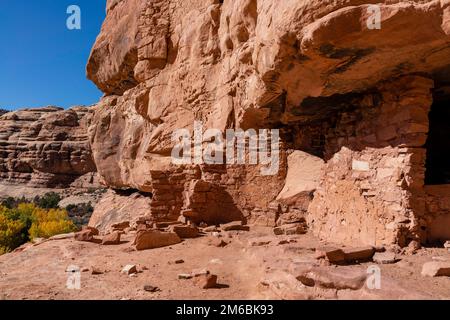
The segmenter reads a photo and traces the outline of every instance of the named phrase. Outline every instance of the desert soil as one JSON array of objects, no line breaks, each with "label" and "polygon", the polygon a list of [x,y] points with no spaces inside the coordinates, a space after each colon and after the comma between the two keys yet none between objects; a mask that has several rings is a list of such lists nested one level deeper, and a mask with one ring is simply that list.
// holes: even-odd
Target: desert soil
[{"label": "desert soil", "polygon": [[[366,286],[358,290],[306,287],[297,280],[298,270],[306,266],[315,266],[332,270],[363,271],[376,263],[371,262],[347,266],[325,266],[315,259],[315,248],[325,244],[310,235],[274,236],[271,228],[253,227],[250,232],[236,231],[222,232],[224,240],[230,243],[224,247],[211,246],[208,236],[185,240],[178,245],[143,251],[133,251],[131,245],[135,236],[131,233],[124,235],[121,245],[108,246],[87,242],[78,242],[72,239],[46,241],[40,244],[22,246],[22,250],[0,256],[0,299],[123,299],[288,299],[450,299],[450,277],[425,277],[420,274],[423,263],[435,260],[450,260],[450,254],[446,249],[430,248],[420,249],[416,254],[398,256],[401,260],[395,264],[381,265],[381,289],[370,289]],[[201,289],[193,279],[178,279],[178,274],[189,274],[203,268],[218,276],[219,288]],[[70,273],[65,270],[73,264],[81,269],[81,286],[79,290],[67,288],[66,283]],[[130,264],[136,265],[139,272],[134,277],[121,273],[122,268]],[[151,292],[144,290],[144,286],[158,287],[159,291]],[[93,269],[103,272],[97,275],[91,273]],[[284,240],[291,243],[280,244]],[[182,259],[183,263],[174,263]]]}]

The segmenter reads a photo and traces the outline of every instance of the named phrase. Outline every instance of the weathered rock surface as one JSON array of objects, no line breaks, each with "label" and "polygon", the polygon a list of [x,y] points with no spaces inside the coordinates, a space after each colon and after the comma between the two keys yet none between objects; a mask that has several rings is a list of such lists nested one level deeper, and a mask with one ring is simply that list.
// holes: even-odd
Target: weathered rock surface
[{"label": "weathered rock surface", "polygon": [[434,277],[445,276],[450,277],[450,262],[441,262],[431,261],[433,262],[428,262],[423,265],[421,274],[423,275],[421,276],[427,276]]},{"label": "weathered rock surface", "polygon": [[[285,100],[284,113],[277,115],[277,120],[285,121],[308,116],[307,107],[300,107],[307,97],[329,96],[336,93],[359,92],[376,85],[380,81],[406,73],[420,72],[433,73],[448,65],[448,9],[443,1],[415,2],[392,1],[388,4],[381,4],[382,18],[380,31],[367,29],[367,1],[341,2],[326,4],[320,1],[290,2],[275,5],[272,1],[260,1],[248,0],[219,2],[215,1],[187,1],[170,6],[166,1],[146,1],[126,0],[119,2],[109,10],[100,35],[93,49],[87,68],[88,75],[108,96],[100,104],[92,137],[94,153],[97,158],[108,155],[102,162],[116,159],[115,169],[108,170],[106,165],[98,169],[111,185],[128,185],[145,189],[147,185],[142,174],[147,166],[162,162],[161,156],[167,156],[172,145],[171,134],[175,128],[192,127],[194,119],[205,119],[210,127],[225,128],[227,121],[242,127],[261,126],[278,105],[280,100]],[[413,34],[408,31],[412,28],[419,31]],[[106,135],[110,143],[103,144]]]},{"label": "weathered rock surface", "polygon": [[75,240],[79,241],[90,242],[94,240],[95,233],[92,230],[88,229],[84,229],[84,230],[77,232],[74,236]]},{"label": "weathered rock surface", "polygon": [[305,223],[289,223],[291,224],[287,224],[277,227],[276,226],[273,230],[275,235],[287,235],[304,234],[308,231],[307,230]]},{"label": "weathered rock surface", "polygon": [[303,221],[308,209],[313,197],[313,195],[320,182],[320,179],[322,175],[322,168],[324,165],[324,160],[318,157],[302,151],[297,150],[288,156],[287,172],[285,184],[282,190],[276,199],[280,203],[289,207],[291,214],[289,215],[283,215],[279,221],[285,223]]},{"label": "weathered rock surface", "polygon": [[[362,298],[449,298],[448,277],[448,249],[425,248],[423,254],[406,255],[398,265],[385,264],[396,259],[395,253],[375,253],[375,246],[390,245],[404,253],[416,252],[421,243],[448,241],[449,203],[448,186],[424,186],[430,121],[428,117],[437,91],[450,92],[450,2],[443,0],[392,0],[381,2],[381,29],[368,28],[370,0],[331,1],[211,0],[166,1],[162,0],[107,0],[107,17],[88,61],[87,75],[105,94],[95,109],[63,110],[52,108],[3,114],[4,131],[0,131],[0,155],[6,152],[4,169],[9,180],[48,185],[71,182],[72,178],[90,170],[94,162],[103,183],[112,189],[96,208],[90,224],[103,234],[130,226],[138,232],[124,233],[117,247],[97,245],[94,229],[26,245],[1,258],[2,271],[1,292],[11,298],[35,297],[92,298],[145,298],[146,290],[165,298],[204,298],[206,294],[183,279],[199,278],[201,289],[216,284],[217,278],[202,271],[184,274],[186,266],[206,267],[230,285],[228,290],[208,290],[207,298],[357,299]],[[194,120],[201,121],[205,130],[281,128],[279,173],[264,177],[260,165],[172,165],[173,132],[177,129],[193,130]],[[74,261],[87,261],[116,272],[101,274],[103,286],[87,274],[83,279],[84,290],[77,292],[60,289],[66,278],[66,266]],[[137,277],[125,287],[118,271],[134,276],[142,270],[128,263],[149,264],[149,275],[164,292],[147,287],[148,276]],[[211,227],[212,235],[201,239],[188,239],[196,232],[179,222]],[[382,271],[382,288],[374,290],[367,284],[371,269]],[[93,161],[85,152],[87,126]],[[117,231],[103,238],[116,243],[121,234]],[[419,266],[436,254],[440,260],[424,263],[421,278]],[[336,247],[319,247],[332,241]],[[129,246],[133,239],[137,252]],[[350,263],[361,264],[357,266],[339,266]],[[287,235],[280,239],[272,233]]]},{"label": "weathered rock surface", "polygon": [[339,264],[345,262],[345,254],[343,250],[338,248],[330,247],[318,247],[320,248],[316,248],[315,257],[318,259],[322,259],[322,258],[326,259],[331,263]]},{"label": "weathered rock surface", "polygon": [[121,273],[128,275],[134,274],[138,272],[137,271],[136,265],[126,265],[126,267],[125,265],[121,271]]},{"label": "weathered rock surface", "polygon": [[349,267],[340,267],[331,269],[327,267],[314,267],[300,273],[296,278],[306,286],[312,287],[316,286],[328,289],[346,290],[344,289],[356,290],[361,289],[365,283],[367,276],[363,269],[356,269]]},{"label": "weathered rock surface", "polygon": [[[433,234],[427,228],[440,213],[428,219],[420,215],[425,211],[413,199],[424,198],[423,181],[424,145],[428,128],[427,117],[431,100],[432,86],[449,84],[450,49],[448,45],[450,30],[450,10],[447,1],[387,1],[380,3],[381,29],[368,27],[370,1],[285,1],[278,3],[269,0],[207,1],[186,1],[180,2],[123,0],[107,2],[107,16],[88,62],[87,75],[106,95],[99,103],[92,122],[90,137],[95,162],[102,180],[112,188],[137,190],[153,194],[151,214],[163,218],[177,218],[185,209],[198,224],[206,207],[214,210],[202,219],[216,218],[204,222],[214,224],[228,215],[234,220],[244,218],[259,225],[275,226],[277,219],[293,223],[308,210],[308,221],[314,233],[328,240],[355,245],[399,244],[406,247],[411,241],[426,242]],[[262,176],[258,166],[172,166],[170,156],[173,147],[172,134],[175,129],[193,129],[194,120],[202,121],[204,129],[251,128],[281,128],[282,132],[279,173],[273,176]],[[314,168],[311,176],[299,177],[295,173],[300,166],[287,158],[287,149],[309,153],[324,159],[311,161],[313,167],[322,168],[323,175],[319,181]],[[214,192],[202,191],[191,193],[187,184],[192,180],[204,180]],[[272,206],[276,199],[289,202],[299,194],[304,194],[303,204]],[[404,218],[412,211],[416,216],[408,221]]]},{"label": "weathered rock surface", "polygon": [[376,252],[373,257],[373,261],[379,264],[391,264],[397,262],[399,259],[395,253],[393,252]]},{"label": "weathered rock surface", "polygon": [[219,237],[212,236],[208,236],[206,239],[206,243],[207,241],[208,245],[218,247],[224,247],[228,245],[228,242],[227,242],[223,239]]},{"label": "weathered rock surface", "polygon": [[121,238],[121,233],[117,231],[115,231],[107,235],[105,235],[102,239],[102,245],[116,245],[120,244]]},{"label": "weathered rock surface", "polygon": [[180,225],[176,225],[169,228],[170,231],[176,233],[181,239],[190,238],[195,238],[199,236],[199,232],[198,228],[191,226]]},{"label": "weathered rock surface", "polygon": [[217,286],[217,281],[218,277],[217,275],[209,274],[206,274],[202,275],[196,276],[194,280],[197,286],[198,286],[202,289],[209,289],[216,288]]},{"label": "weathered rock surface", "polygon": [[[211,299],[215,300],[314,299],[449,299],[450,285],[448,277],[422,277],[419,272],[424,262],[429,261],[436,255],[450,260],[450,255],[445,248],[430,248],[417,255],[404,257],[405,265],[381,265],[381,289],[372,287],[373,272],[368,272],[374,267],[372,262],[354,266],[318,266],[310,249],[319,246],[319,240],[308,234],[296,237],[297,242],[279,247],[271,228],[254,227],[248,232],[236,233],[227,247],[207,246],[202,238],[186,239],[183,244],[151,250],[133,251],[128,250],[134,238],[133,234],[124,234],[122,243],[116,246],[105,246],[90,242],[78,242],[73,239],[47,240],[38,245],[30,244],[18,251],[0,256],[1,271],[0,296],[10,300],[25,299],[29,300],[38,299],[48,300],[57,297],[64,300],[119,299]],[[63,285],[67,280],[67,269],[69,265],[79,266],[78,270],[92,270],[82,274],[83,290],[69,290]],[[216,290],[200,290],[194,279],[208,271],[213,275],[219,275],[219,284]],[[321,271],[307,276],[316,280],[313,287],[306,286],[295,278],[308,268]],[[272,242],[262,247],[251,247],[251,241],[262,237],[272,238]],[[127,279],[128,275],[119,273],[128,265],[134,266],[137,273],[133,279]],[[142,289],[149,284],[162,290],[150,295]],[[370,280],[361,289],[355,290],[360,284],[364,275]],[[185,260],[183,264],[173,263],[181,258]],[[177,280],[178,274],[188,279]]]},{"label": "weathered rock surface", "polygon": [[99,230],[93,227],[89,226],[86,226],[82,228],[83,232],[85,230],[89,230],[92,234],[92,235],[96,236],[99,235]]},{"label": "weathered rock surface", "polygon": [[33,109],[25,109],[7,113],[0,117],[0,179],[2,184],[19,184],[23,186],[28,186],[46,188],[60,187],[65,188],[72,186],[83,187],[98,186],[95,176],[96,167],[92,155],[88,138],[88,130],[93,114],[93,108],[81,107],[76,107],[66,110],[56,107],[45,107]]},{"label": "weathered rock surface", "polygon": [[375,252],[374,248],[370,246],[366,247],[352,247],[338,248],[329,246],[325,246],[316,248],[315,255],[316,259],[325,259],[329,262],[333,264],[350,264],[355,263],[366,262],[371,260]]},{"label": "weathered rock surface", "polygon": [[249,231],[249,226],[243,225],[245,224],[241,221],[235,221],[225,224],[223,224],[220,226],[223,231]]},{"label": "weathered rock surface", "polygon": [[109,190],[102,198],[96,206],[93,214],[89,222],[89,226],[97,228],[101,233],[105,233],[113,229],[115,225],[125,222],[125,221],[132,225],[136,223],[141,218],[151,214],[150,199],[146,197],[138,192],[133,193]]},{"label": "weathered rock surface", "polygon": [[375,252],[375,248],[368,246],[370,247],[352,248],[346,248],[343,250],[346,262],[358,262],[367,261],[371,260]]},{"label": "weathered rock surface", "polygon": [[163,232],[151,230],[146,231],[142,231],[138,232],[136,236],[135,241],[136,250],[141,250],[152,249],[177,244],[181,242],[181,240],[177,234],[172,232]]}]

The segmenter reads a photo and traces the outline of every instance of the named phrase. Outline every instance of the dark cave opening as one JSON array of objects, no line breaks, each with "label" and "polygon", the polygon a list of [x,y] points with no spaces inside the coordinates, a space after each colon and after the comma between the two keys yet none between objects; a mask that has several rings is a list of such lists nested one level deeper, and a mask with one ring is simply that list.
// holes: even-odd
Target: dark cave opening
[{"label": "dark cave opening", "polygon": [[435,185],[450,184],[450,86],[436,90],[433,94],[433,103],[429,115],[429,132],[426,144],[427,154],[426,166],[425,183],[427,185]]}]

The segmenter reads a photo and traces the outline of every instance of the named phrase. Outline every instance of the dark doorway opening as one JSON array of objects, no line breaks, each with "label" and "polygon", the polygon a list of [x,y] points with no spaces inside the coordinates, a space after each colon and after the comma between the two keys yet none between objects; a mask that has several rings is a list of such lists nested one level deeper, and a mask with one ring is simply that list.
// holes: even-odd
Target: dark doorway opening
[{"label": "dark doorway opening", "polygon": [[450,184],[450,87],[446,87],[435,91],[433,95],[433,102],[429,116],[429,133],[426,145],[427,151],[426,171],[425,180],[425,184],[430,185]]}]

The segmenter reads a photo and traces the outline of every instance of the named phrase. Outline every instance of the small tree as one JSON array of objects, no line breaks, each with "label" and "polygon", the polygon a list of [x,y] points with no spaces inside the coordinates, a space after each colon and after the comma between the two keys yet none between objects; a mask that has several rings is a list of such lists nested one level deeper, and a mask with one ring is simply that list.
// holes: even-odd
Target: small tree
[{"label": "small tree", "polygon": [[57,209],[58,205],[61,200],[61,199],[60,195],[54,192],[50,192],[43,195],[45,196],[39,197],[40,196],[35,197],[34,202],[38,207],[46,209]]},{"label": "small tree", "polygon": [[72,232],[77,229],[74,223],[69,219],[65,210],[58,209],[54,209],[46,210],[40,208],[36,208],[33,212],[33,222],[29,231],[30,240],[39,237],[48,238],[54,235]]}]

